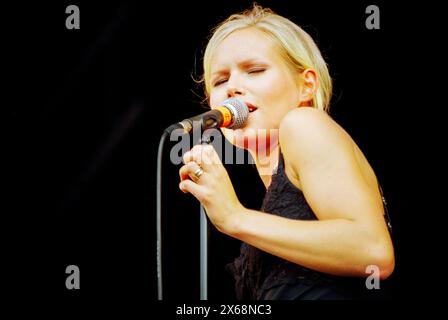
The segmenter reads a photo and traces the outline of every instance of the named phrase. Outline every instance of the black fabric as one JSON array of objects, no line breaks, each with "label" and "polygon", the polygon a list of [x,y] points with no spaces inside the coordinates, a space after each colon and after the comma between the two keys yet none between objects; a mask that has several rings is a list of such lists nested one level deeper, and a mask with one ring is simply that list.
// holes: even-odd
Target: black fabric
[{"label": "black fabric", "polygon": [[[338,277],[312,270],[285,260],[260,250],[243,242],[240,252],[240,256],[232,263],[226,266],[235,278],[235,286],[237,299],[244,300],[284,300],[307,299],[354,299],[360,297],[360,290],[365,291],[365,279],[359,278]],[[292,219],[305,220],[318,220],[308,204],[302,192],[292,184],[286,175],[284,168],[284,159],[280,151],[277,172],[273,174],[271,183],[265,195],[261,209],[263,212]],[[390,228],[389,216],[385,207],[387,224]],[[384,195],[382,201],[385,206]]]}]

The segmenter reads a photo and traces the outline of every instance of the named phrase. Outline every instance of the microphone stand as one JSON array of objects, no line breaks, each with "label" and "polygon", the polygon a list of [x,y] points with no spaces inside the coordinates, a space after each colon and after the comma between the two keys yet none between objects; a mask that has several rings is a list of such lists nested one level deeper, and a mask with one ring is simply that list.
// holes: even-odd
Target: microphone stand
[{"label": "microphone stand", "polygon": [[[208,300],[208,256],[209,224],[205,210],[202,204],[200,204],[200,264],[200,300]],[[200,142],[202,144],[211,144],[210,136],[204,134]]]},{"label": "microphone stand", "polygon": [[[157,220],[157,268],[158,300],[163,300],[162,289],[162,245],[161,210],[162,160],[161,162],[163,146],[165,140],[173,130],[183,128],[186,133],[190,132],[194,126],[194,122],[198,120],[201,122],[201,128],[217,128],[222,124],[224,120],[229,121],[233,119],[232,125],[228,128],[239,128],[243,126],[248,116],[249,110],[245,103],[235,98],[225,100],[222,105],[227,110],[225,114],[216,110],[212,110],[207,112],[202,115],[194,117],[172,125],[165,130],[161,138],[159,145],[157,161],[157,210],[156,214]],[[200,208],[200,300],[208,300],[208,251],[209,229],[209,222],[204,208],[201,203]],[[203,133],[199,144],[210,144],[211,140],[208,134]]]},{"label": "microphone stand", "polygon": [[205,210],[202,204],[200,206],[200,300],[208,300],[208,250],[209,228],[209,224]]},{"label": "microphone stand", "polygon": [[[158,300],[163,300],[162,254],[162,211],[161,207],[162,171],[162,162],[163,148],[165,141],[169,134],[165,131],[160,139],[157,160],[157,182],[156,184],[157,188],[156,215],[157,237],[156,245],[157,249],[156,251],[157,269],[157,284]],[[200,300],[208,300],[208,250],[209,228],[209,224],[204,207],[200,203]],[[200,144],[211,144],[210,136],[204,135],[200,141]]]}]

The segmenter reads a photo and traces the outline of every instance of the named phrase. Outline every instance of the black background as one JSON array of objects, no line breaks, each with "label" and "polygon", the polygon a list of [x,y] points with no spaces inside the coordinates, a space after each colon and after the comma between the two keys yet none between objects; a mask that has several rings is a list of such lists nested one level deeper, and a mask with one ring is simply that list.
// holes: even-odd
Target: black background
[{"label": "black background", "polygon": [[[250,7],[251,1],[221,1],[176,3],[169,1],[154,3],[62,1],[53,3],[16,4],[3,7],[2,29],[4,46],[3,75],[5,80],[2,114],[5,141],[3,145],[6,162],[3,180],[6,184],[3,217],[5,260],[7,289],[11,297],[38,299],[61,299],[68,304],[101,299],[123,301],[129,299],[153,303],[157,300],[155,250],[155,191],[157,146],[163,129],[174,122],[202,112],[202,89],[191,80],[201,75],[201,55],[211,28],[229,15]],[[391,5],[381,1],[338,2],[258,1],[303,27],[316,41],[328,64],[335,86],[331,110],[332,117],[346,129],[366,154],[384,189],[393,223],[396,254],[396,270],[388,282],[394,298],[413,297],[417,264],[428,253],[416,249],[414,231],[409,224],[419,216],[414,187],[420,176],[411,174],[415,167],[408,162],[418,141],[410,138],[407,117],[420,107],[418,103],[411,103],[403,97],[419,90],[415,85],[403,86],[406,81],[412,82],[412,58],[416,29],[408,27],[417,8],[402,4]],[[191,302],[199,300],[198,245],[198,202],[192,197],[181,193],[177,187],[179,166],[170,165],[167,145],[164,166],[164,256],[165,298],[172,301]],[[222,268],[238,254],[239,242],[211,230],[211,258],[210,299],[217,302],[233,300],[232,280]],[[241,201],[246,206],[256,208],[262,203],[263,186],[253,165],[228,165],[228,170]],[[81,290],[65,289],[65,267],[76,264],[81,270]],[[81,15],[81,30],[65,29],[66,7],[70,4],[79,5]],[[381,30],[367,30],[365,8],[370,4],[378,4],[381,14]]]}]

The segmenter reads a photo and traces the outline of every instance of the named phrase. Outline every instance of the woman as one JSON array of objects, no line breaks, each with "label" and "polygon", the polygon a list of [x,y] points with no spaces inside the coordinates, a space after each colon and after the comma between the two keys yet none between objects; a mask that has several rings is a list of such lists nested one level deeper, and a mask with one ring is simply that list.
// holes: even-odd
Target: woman
[{"label": "woman", "polygon": [[226,138],[235,145],[247,149],[255,161],[257,169],[267,190],[261,211],[245,208],[239,201],[226,171],[213,147],[208,145],[198,145],[184,155],[184,165],[180,170],[180,189],[195,196],[204,206],[210,220],[219,231],[243,241],[241,255],[229,268],[235,276],[237,297],[241,299],[334,299],[357,298],[361,291],[366,291],[365,280],[369,266],[375,266],[380,280],[386,279],[394,270],[394,253],[385,209],[376,176],[363,154],[349,135],[327,114],[331,95],[332,85],[328,70],[318,48],[308,34],[289,20],[256,5],[249,11],[231,16],[215,29],[205,51],[203,80],[209,105],[213,108],[228,98],[237,98],[246,103],[251,111],[246,126],[240,130],[222,129]]}]

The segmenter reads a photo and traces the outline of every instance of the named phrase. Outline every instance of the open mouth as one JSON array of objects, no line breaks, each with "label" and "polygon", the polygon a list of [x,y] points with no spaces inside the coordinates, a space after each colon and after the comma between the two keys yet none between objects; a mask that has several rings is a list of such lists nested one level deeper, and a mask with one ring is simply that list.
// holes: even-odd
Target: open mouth
[{"label": "open mouth", "polygon": [[258,108],[249,103],[246,103],[246,104],[248,108],[250,113],[256,111]]}]

